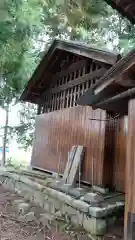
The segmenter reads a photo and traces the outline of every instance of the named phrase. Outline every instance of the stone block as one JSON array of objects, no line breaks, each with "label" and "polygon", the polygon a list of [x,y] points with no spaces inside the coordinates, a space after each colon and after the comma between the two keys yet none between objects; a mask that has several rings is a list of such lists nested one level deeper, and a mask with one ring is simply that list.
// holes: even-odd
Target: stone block
[{"label": "stone block", "polygon": [[32,188],[38,190],[43,191],[43,186],[35,181],[33,181],[27,177],[23,176],[21,176],[20,179],[21,182],[26,184],[30,186]]},{"label": "stone block", "polygon": [[104,202],[103,207],[98,207],[90,206],[89,209],[89,213],[92,217],[99,218],[105,217],[111,215],[116,212],[123,208],[124,207],[124,203],[119,204],[119,206],[117,203],[109,204],[105,204]]},{"label": "stone block", "polygon": [[35,218],[34,212],[30,212],[26,214],[26,221],[29,222],[36,221],[36,216]]},{"label": "stone block", "polygon": [[43,213],[43,209],[38,206],[31,206],[30,208],[30,212],[34,212],[34,216],[37,218],[38,218],[41,216],[39,215]]},{"label": "stone block", "polygon": [[25,215],[20,215],[18,216],[18,220],[24,222],[31,222],[35,221],[36,223],[37,220],[35,216],[34,217],[34,212],[30,212]]},{"label": "stone block", "polygon": [[62,202],[60,210],[63,216],[66,214],[66,210],[67,206],[64,202],[63,204]]},{"label": "stone block", "polygon": [[56,212],[57,211],[61,209],[62,202],[56,199],[50,197],[49,199],[48,197],[48,201],[51,205],[52,203]]},{"label": "stone block", "polygon": [[56,190],[59,190],[59,187],[64,184],[64,181],[61,179],[57,180],[53,180],[52,183],[49,184],[49,188],[50,187]]},{"label": "stone block", "polygon": [[24,214],[28,213],[29,209],[30,209],[30,205],[27,203],[23,202],[21,203],[17,205],[16,204],[15,210],[16,210],[18,214]]},{"label": "stone block", "polygon": [[34,203],[38,204],[41,208],[42,207],[44,206],[44,193],[39,191],[33,191],[34,201]]},{"label": "stone block", "polygon": [[55,216],[52,215],[47,213],[43,213],[45,214],[40,214],[39,222],[44,226],[49,225],[47,224],[55,219]]},{"label": "stone block", "polygon": [[81,200],[73,200],[72,203],[72,207],[79,210],[80,211],[86,213],[88,213],[89,209],[89,205],[83,201]]},{"label": "stone block", "polygon": [[24,200],[22,199],[15,199],[12,204],[13,208],[15,208],[20,204],[24,202]]},{"label": "stone block", "polygon": [[18,192],[19,195],[23,197],[27,200],[28,200],[32,201],[31,196],[32,195],[33,197],[33,189],[29,186],[21,182],[17,182],[16,180],[15,185],[15,191]]},{"label": "stone block", "polygon": [[86,194],[86,190],[82,188],[70,188],[69,190],[69,194],[74,197],[76,198],[80,198],[82,196]]},{"label": "stone block", "polygon": [[103,196],[95,193],[90,192],[90,193],[85,194],[82,198],[81,196],[81,200],[82,200],[90,204],[97,204],[103,202],[104,200]]},{"label": "stone block", "polygon": [[71,216],[71,220],[72,224],[76,226],[77,227],[82,227],[83,225],[83,218],[84,216],[81,212],[77,211],[76,215]]},{"label": "stone block", "polygon": [[64,193],[68,194],[70,189],[72,188],[72,185],[70,184],[63,184],[59,186],[58,185],[58,190]]},{"label": "stone block", "polygon": [[66,212],[68,216],[76,216],[77,214],[77,210],[76,210],[70,206],[66,205],[65,206],[65,210],[64,208],[65,212],[65,214]]},{"label": "stone block", "polygon": [[73,197],[72,199],[72,197],[61,192],[58,192],[57,190],[57,198],[58,200],[63,202],[67,204],[72,206]]},{"label": "stone block", "polygon": [[102,194],[108,194],[109,193],[109,189],[108,188],[100,187],[102,186],[93,185],[92,188],[93,190]]},{"label": "stone block", "polygon": [[50,196],[55,199],[59,198],[58,197],[58,191],[49,187],[45,187],[43,191],[43,193],[49,196],[50,198]]},{"label": "stone block", "polygon": [[48,213],[50,213],[54,214],[55,213],[55,209],[54,204],[48,201],[45,201],[43,207],[43,209]]},{"label": "stone block", "polygon": [[48,195],[44,193],[44,201],[48,200],[49,196]]},{"label": "stone block", "polygon": [[56,219],[57,218],[62,218],[62,212],[60,211],[59,211],[55,212]]},{"label": "stone block", "polygon": [[84,216],[83,222],[83,226],[86,231],[91,233],[93,235],[101,236],[105,234],[107,229],[107,225],[106,220],[102,219],[90,218],[86,216]]},{"label": "stone block", "polygon": [[20,181],[20,176],[18,174],[14,174],[12,172],[10,177],[16,181]]},{"label": "stone block", "polygon": [[52,173],[52,178],[60,179],[58,178],[60,178],[58,173],[54,173],[56,172]]}]

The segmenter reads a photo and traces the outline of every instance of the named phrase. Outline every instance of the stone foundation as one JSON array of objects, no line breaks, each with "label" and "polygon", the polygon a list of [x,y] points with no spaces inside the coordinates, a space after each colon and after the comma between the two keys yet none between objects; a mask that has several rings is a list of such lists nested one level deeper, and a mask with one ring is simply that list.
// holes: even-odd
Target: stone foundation
[{"label": "stone foundation", "polygon": [[[98,236],[103,236],[106,232],[109,226],[115,224],[117,213],[123,210],[124,206],[124,200],[122,195],[118,194],[115,196],[116,200],[115,202],[111,200],[115,197],[114,196],[110,197],[109,195],[104,197],[104,199],[102,195],[95,195],[98,193],[89,192],[89,194],[82,190],[79,193],[79,189],[75,189],[77,193],[78,198],[76,199],[71,188],[70,189],[71,195],[64,193],[62,188],[62,192],[51,188],[53,179],[52,178],[42,174],[38,175],[31,171],[30,173],[26,171],[21,173],[21,171],[17,172],[12,170],[8,171],[0,170],[0,182],[7,188],[17,192],[27,200],[36,204],[43,208],[47,213],[64,218],[66,222],[69,221],[77,227],[83,228],[93,236],[97,237]],[[85,199],[88,200],[90,201],[85,201]]]}]

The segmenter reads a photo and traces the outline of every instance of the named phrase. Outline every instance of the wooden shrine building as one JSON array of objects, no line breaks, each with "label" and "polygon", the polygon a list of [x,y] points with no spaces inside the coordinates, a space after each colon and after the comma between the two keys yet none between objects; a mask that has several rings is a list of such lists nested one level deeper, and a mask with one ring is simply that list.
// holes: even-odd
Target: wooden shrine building
[{"label": "wooden shrine building", "polygon": [[[86,149],[81,171],[82,172],[81,181],[101,185],[115,186],[117,190],[124,191],[124,178],[114,171],[108,172],[108,158],[114,159],[113,153],[111,157],[110,154],[113,150],[111,144],[113,140],[113,129],[117,127],[118,138],[125,138],[123,132],[119,133],[119,129],[115,121],[113,122],[113,126],[110,126],[106,120],[110,117],[109,112],[99,109],[95,111],[89,106],[77,106],[77,101],[84,93],[86,91],[98,82],[103,75],[120,59],[120,55],[99,50],[91,48],[87,45],[83,45],[78,43],[55,40],[54,41],[37,68],[25,89],[21,97],[22,101],[28,101],[38,105],[38,114],[36,121],[35,139],[33,148],[32,159],[32,166],[36,168],[52,172],[56,172],[63,173],[67,161],[68,153],[73,145],[83,145]],[[120,160],[124,154],[123,150],[124,145],[120,150],[117,150],[116,159],[114,169],[118,167],[117,162],[121,162]],[[120,168],[122,172],[125,166],[121,164]],[[120,126],[123,127],[123,121]]]},{"label": "wooden shrine building", "polygon": [[[81,172],[81,181],[84,182],[112,187],[119,191],[126,193],[125,214],[125,225],[124,229],[125,235],[125,240],[135,240],[135,141],[135,50],[131,51],[128,55],[123,58],[118,54],[112,53],[91,48],[88,46],[77,43],[55,40],[54,41],[37,68],[21,96],[21,100],[31,102],[38,105],[38,115],[36,121],[35,137],[32,156],[32,166],[39,169],[55,172],[63,173],[66,163],[68,153],[73,145],[83,145],[85,148],[85,156],[83,160]],[[107,0],[105,1],[130,20],[132,24],[135,24],[135,2],[132,0]]]}]

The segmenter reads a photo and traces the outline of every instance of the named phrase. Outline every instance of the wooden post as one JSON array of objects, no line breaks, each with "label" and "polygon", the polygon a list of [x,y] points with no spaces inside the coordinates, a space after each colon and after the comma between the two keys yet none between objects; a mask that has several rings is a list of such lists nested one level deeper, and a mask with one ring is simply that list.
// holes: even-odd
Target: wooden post
[{"label": "wooden post", "polygon": [[126,193],[125,210],[125,214],[124,233],[124,240],[134,240],[135,238],[135,99],[133,99],[129,101],[128,108],[128,127],[127,146],[127,150],[126,169]]}]

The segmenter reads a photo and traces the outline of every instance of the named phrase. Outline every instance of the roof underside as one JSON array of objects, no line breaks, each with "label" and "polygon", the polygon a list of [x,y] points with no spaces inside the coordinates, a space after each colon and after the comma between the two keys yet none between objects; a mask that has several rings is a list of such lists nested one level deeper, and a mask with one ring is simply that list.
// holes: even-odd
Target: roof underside
[{"label": "roof underside", "polygon": [[[87,45],[85,45],[73,42],[62,41],[58,40],[54,40],[48,51],[43,58],[33,74],[25,89],[24,90],[22,95],[20,99],[24,101],[28,101],[30,102],[37,103],[40,99],[42,92],[46,90],[49,86],[52,81],[55,81],[55,77],[60,71],[60,67],[63,60],[69,53],[72,58],[72,55],[82,56],[82,57],[96,60],[104,63],[108,65],[113,66],[121,56],[117,54],[92,48],[91,48]],[[65,64],[65,68],[66,70],[66,66]]]},{"label": "roof underside", "polygon": [[127,17],[132,24],[135,24],[135,1],[133,0],[105,0],[105,1],[120,13],[125,17]]}]

